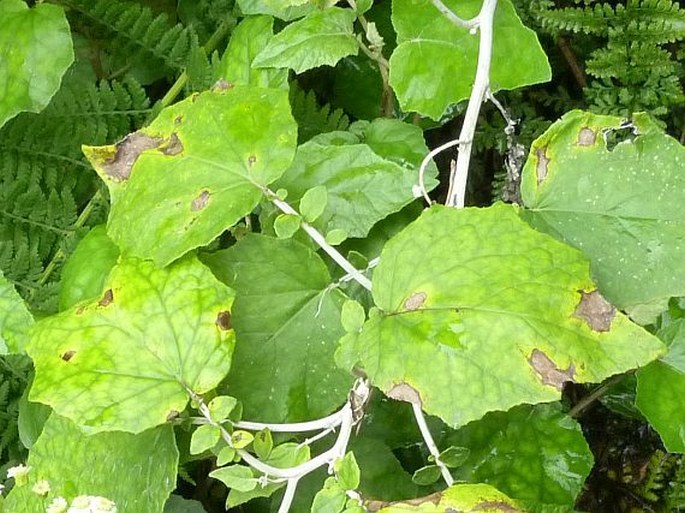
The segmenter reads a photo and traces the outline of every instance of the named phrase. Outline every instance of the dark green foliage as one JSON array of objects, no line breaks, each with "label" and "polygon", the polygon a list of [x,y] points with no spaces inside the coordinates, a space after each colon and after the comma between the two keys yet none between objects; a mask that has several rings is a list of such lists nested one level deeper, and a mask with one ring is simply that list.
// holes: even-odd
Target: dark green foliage
[{"label": "dark green foliage", "polygon": [[319,134],[337,130],[346,130],[349,125],[349,119],[340,108],[334,110],[328,105],[320,106],[313,91],[306,92],[293,83],[290,90],[290,99],[293,116],[298,124],[298,141],[300,144]]},{"label": "dark green foliage", "polygon": [[675,55],[680,41],[685,37],[685,9],[680,8],[677,2],[666,0],[630,0],[614,5],[607,2],[576,7],[554,8],[554,3],[549,1],[533,2],[530,12],[544,30],[555,36],[565,33],[584,34],[599,38],[606,43],[588,53],[585,64],[587,73],[596,79],[588,84],[584,93],[592,109],[600,112],[630,117],[633,112],[646,111],[658,118],[667,115],[672,107],[682,105],[685,101],[681,80],[684,70],[682,62]]},{"label": "dark green foliage", "polygon": [[57,274],[49,275],[53,269],[45,270],[49,262],[61,260],[73,247],[83,227],[104,220],[104,201],[90,200],[97,189],[96,176],[81,154],[81,144],[99,145],[115,141],[142,124],[149,107],[149,102],[144,90],[131,78],[118,82],[102,82],[97,86],[72,75],[65,78],[63,86],[47,108],[39,114],[22,114],[5,125],[0,131],[0,267],[7,278],[14,282],[33,307],[45,311],[54,311]]},{"label": "dark green foliage", "polygon": [[125,56],[128,62],[134,61],[141,54],[147,58],[151,57],[173,70],[181,70],[185,67],[194,48],[199,47],[198,36],[192,28],[170,22],[166,14],[157,14],[149,8],[130,1],[108,0],[61,0],[60,3],[85,17],[101,32],[103,27],[109,31],[102,40],[109,47],[110,52]]},{"label": "dark green foliage", "polygon": [[685,459],[682,455],[665,453],[657,450],[652,456],[646,469],[647,475],[642,486],[638,491],[641,497],[650,503],[653,511],[672,513],[685,511]]}]

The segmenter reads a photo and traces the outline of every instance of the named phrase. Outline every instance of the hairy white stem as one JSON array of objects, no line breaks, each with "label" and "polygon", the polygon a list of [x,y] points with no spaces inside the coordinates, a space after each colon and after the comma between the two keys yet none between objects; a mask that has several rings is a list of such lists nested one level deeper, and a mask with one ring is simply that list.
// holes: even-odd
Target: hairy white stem
[{"label": "hairy white stem", "polygon": [[431,454],[434,458],[436,464],[440,470],[444,480],[449,487],[454,483],[454,480],[446,465],[439,458],[440,453],[436,445],[428,427],[420,405],[412,403],[412,405],[414,416],[423,438]]},{"label": "hairy white stem", "polygon": [[466,186],[471,154],[472,144],[479,113],[483,102],[489,89],[489,78],[492,52],[494,15],[498,0],[485,0],[477,17],[480,35],[477,70],[473,87],[459,138],[459,149],[456,168],[450,175],[450,183],[446,201],[446,205],[460,208],[464,206]]},{"label": "hairy white stem", "polygon": [[433,5],[446,17],[453,23],[459,26],[464,28],[471,29],[477,27],[478,23],[478,17],[466,20],[458,16],[447,6],[440,0],[432,0]]},{"label": "hairy white stem", "polygon": [[[334,247],[327,243],[324,236],[315,228],[304,220],[301,220],[301,227],[314,241],[318,245],[345,271],[356,281],[363,287],[370,291],[372,287],[371,281],[358,270],[338,251]],[[286,214],[295,215],[299,216],[299,213],[286,202],[282,200],[272,191],[265,188],[265,192],[274,205]]]}]

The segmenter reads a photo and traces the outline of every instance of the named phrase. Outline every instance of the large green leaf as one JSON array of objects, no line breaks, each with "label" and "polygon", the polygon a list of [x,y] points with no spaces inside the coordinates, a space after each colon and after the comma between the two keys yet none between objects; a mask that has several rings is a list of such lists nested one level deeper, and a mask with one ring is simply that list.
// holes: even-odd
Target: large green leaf
[{"label": "large green leaf", "polygon": [[194,257],[188,257],[163,270],[156,268],[151,262],[134,259],[125,260],[112,270],[101,298],[45,319],[35,325],[27,351],[35,362],[36,375],[29,399],[51,405],[57,412],[94,431],[118,429],[123,431],[138,432],[163,423],[171,416],[184,410],[189,398],[188,389],[200,394],[213,389],[229,371],[234,341],[229,312],[234,292],[215,279],[211,272]]},{"label": "large green leaf", "polygon": [[[415,199],[414,188],[418,182],[418,168],[427,150],[420,128],[395,120],[376,120],[371,123],[365,122],[355,123],[351,128],[353,132],[331,132],[317,137],[299,147],[293,164],[277,182],[277,186],[288,190],[288,200],[294,202],[303,197],[308,190],[320,186],[326,187],[328,201],[323,213],[313,224],[325,232],[335,229],[344,230],[350,237],[365,237],[374,224],[403,207]],[[426,176],[426,186],[431,190],[436,184],[437,167],[429,166]]]},{"label": "large green leaf", "polygon": [[493,410],[504,410],[521,403],[549,402],[558,399],[564,381],[598,382],[610,375],[648,363],[664,351],[662,343],[608,304],[597,291],[589,276],[588,263],[580,253],[530,228],[519,218],[516,207],[501,204],[485,209],[470,208],[459,210],[438,206],[426,210],[421,217],[387,243],[373,276],[373,296],[377,307],[359,334],[348,334],[341,342],[339,360],[346,369],[358,364],[387,395],[422,405],[425,412],[439,416],[452,426],[460,426]]},{"label": "large green leaf", "polygon": [[[30,468],[28,484],[13,488],[5,503],[5,513],[43,513],[54,498],[61,496],[70,501],[80,495],[100,496],[115,501],[118,513],[142,513],[161,512],[170,493],[175,487],[179,455],[171,426],[161,426],[136,435],[119,432],[108,432],[87,436],[71,421],[55,414],[49,418],[39,439],[31,449],[27,464]],[[30,490],[38,480],[47,480],[51,490],[45,499]]]},{"label": "large green leaf", "polygon": [[[400,104],[405,111],[415,111],[437,120],[448,110],[449,106],[469,97],[475,76],[479,41],[479,35],[469,33],[468,29],[456,26],[440,13],[430,0],[393,0],[392,21],[397,33],[398,45],[390,58],[390,82],[398,97]],[[534,32],[523,25],[516,13],[510,0],[501,0],[497,6],[494,24],[494,38],[490,78],[490,90],[511,89],[551,80],[551,71],[545,55]],[[469,18],[477,14],[482,4],[482,0],[445,0],[445,4],[462,17]]]},{"label": "large green leaf", "polygon": [[604,295],[618,307],[623,308],[685,294],[685,268],[683,261],[685,242],[685,211],[680,207],[685,201],[684,147],[674,139],[666,135],[645,115],[635,115],[633,122],[637,136],[633,141],[629,138],[613,147],[607,147],[607,139],[621,134],[622,119],[574,111],[567,114],[534,142],[522,176],[522,198],[527,209],[525,218],[535,227],[583,251],[591,261],[593,275]]},{"label": "large green leaf", "polygon": [[578,423],[563,413],[558,403],[535,405],[520,405],[506,412],[491,412],[481,419],[468,424],[447,438],[445,445],[466,447],[471,451],[465,464],[452,471],[456,479],[491,484],[511,497],[526,504],[565,507],[570,510],[593,465],[593,457]]},{"label": "large green leaf", "polygon": [[291,116],[287,91],[240,86],[234,86],[221,91],[213,91],[195,95],[162,111],[151,125],[130,135],[115,146],[85,147],[84,152],[109,188],[112,201],[108,224],[108,233],[124,253],[152,259],[160,266],[166,265],[193,248],[206,244],[253,210],[263,196],[262,188],[277,179],[291,163],[295,151],[297,128]]},{"label": "large green leaf", "polygon": [[356,16],[353,10],[334,7],[324,10],[318,10],[309,14],[304,18],[289,25],[270,40],[266,47],[257,56],[253,62],[256,67],[292,68],[297,74],[313,68],[324,65],[333,66],[341,59],[347,56],[357,54],[359,47],[354,34],[353,25]]},{"label": "large green leaf", "polygon": [[637,388],[636,405],[659,434],[669,452],[685,452],[685,319],[679,319],[661,330],[657,334],[669,345],[669,352],[660,359],[637,372]]},{"label": "large green leaf", "polygon": [[62,76],[73,61],[74,57],[69,26],[62,7],[42,3],[30,9],[23,0],[0,0],[0,126],[22,111],[37,112],[42,110],[59,88]]},{"label": "large green leaf", "polygon": [[416,499],[406,502],[398,502],[378,510],[378,513],[446,513],[451,511],[469,513],[483,512],[492,513],[525,513],[517,503],[496,489],[486,484],[458,484],[450,487],[442,492],[428,496],[424,500]]},{"label": "large green leaf", "polygon": [[237,3],[243,13],[248,15],[255,14],[264,14],[271,15],[286,21],[301,17],[313,11],[315,7],[313,3],[306,0],[237,0]]},{"label": "large green leaf", "polygon": [[294,240],[280,240],[260,235],[248,235],[233,247],[206,258],[214,272],[236,289],[236,300],[232,311],[237,340],[233,366],[226,381],[228,393],[242,400],[246,418],[277,422],[296,421],[315,418],[328,414],[343,402],[351,384],[351,377],[336,368],[333,357],[337,341],[344,333],[340,320],[340,313],[345,297],[338,289],[328,290],[331,280],[323,260],[306,246]]},{"label": "large green leaf", "polygon": [[26,334],[33,321],[32,315],[30,314],[24,301],[15,290],[14,285],[7,281],[0,270],[0,354],[4,354],[8,352],[22,352],[25,344]]},{"label": "large green leaf", "polygon": [[269,16],[255,16],[246,18],[240,23],[232,33],[228,46],[221,59],[216,71],[217,78],[223,78],[233,84],[257,86],[258,87],[288,89],[288,71],[284,69],[257,69],[252,66],[254,59],[266,46],[273,37],[273,18]]}]

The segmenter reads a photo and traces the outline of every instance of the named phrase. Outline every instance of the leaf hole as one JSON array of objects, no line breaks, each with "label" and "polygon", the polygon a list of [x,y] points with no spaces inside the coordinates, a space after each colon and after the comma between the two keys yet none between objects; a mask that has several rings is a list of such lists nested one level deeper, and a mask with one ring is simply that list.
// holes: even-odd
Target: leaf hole
[{"label": "leaf hole", "polygon": [[603,136],[607,150],[611,152],[621,143],[633,143],[639,134],[638,129],[630,121],[626,121],[616,128],[608,128],[603,131]]}]

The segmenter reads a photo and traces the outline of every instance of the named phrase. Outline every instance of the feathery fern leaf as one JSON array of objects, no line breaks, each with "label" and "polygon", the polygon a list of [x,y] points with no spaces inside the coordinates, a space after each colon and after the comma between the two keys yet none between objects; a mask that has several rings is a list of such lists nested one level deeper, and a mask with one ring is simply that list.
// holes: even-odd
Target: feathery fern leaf
[{"label": "feathery fern leaf", "polygon": [[313,91],[306,92],[293,83],[290,89],[290,101],[293,116],[298,124],[298,142],[302,143],[319,134],[339,130],[346,130],[349,125],[349,119],[341,109],[331,109],[330,105],[320,106]]}]

